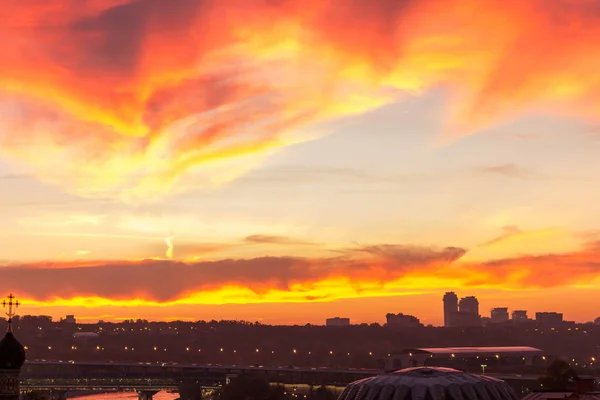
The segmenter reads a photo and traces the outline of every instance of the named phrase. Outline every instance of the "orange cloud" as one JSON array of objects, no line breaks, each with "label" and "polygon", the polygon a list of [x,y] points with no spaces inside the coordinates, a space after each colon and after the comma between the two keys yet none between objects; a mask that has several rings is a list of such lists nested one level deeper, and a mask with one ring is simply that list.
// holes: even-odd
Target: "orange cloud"
[{"label": "orange cloud", "polygon": [[[600,244],[595,243],[579,252],[496,260],[484,263],[466,262],[460,261],[466,250],[451,247],[442,249],[392,245],[373,246],[343,251],[342,256],[325,259],[316,259],[285,257],[266,257],[243,260],[225,260],[210,262],[177,262],[169,260],[152,260],[137,262],[96,262],[46,265],[27,265],[4,267],[0,289],[17,293],[29,303],[36,306],[131,307],[143,306],[158,307],[191,304],[229,304],[331,301],[343,299],[392,296],[441,291],[452,288],[518,290],[557,287],[592,287],[600,285],[598,280]],[[27,279],[35,274],[36,280]]]},{"label": "orange cloud", "polygon": [[405,92],[422,92],[437,85],[447,87],[453,96],[448,121],[448,132],[466,134],[534,107],[550,110],[561,104],[571,113],[597,119],[599,110],[596,42],[600,41],[600,6],[596,0],[534,0],[523,2],[464,0],[394,0],[342,2],[279,0],[190,0],[154,1],[115,0],[26,2],[6,0],[0,5],[0,13],[11,16],[0,21],[3,49],[0,58],[0,149],[5,156],[26,163],[37,176],[83,195],[135,198],[149,198],[172,191],[178,176],[193,170],[200,185],[210,185],[235,178],[260,160],[268,151],[326,133],[315,124],[337,118],[364,113],[399,98]]}]

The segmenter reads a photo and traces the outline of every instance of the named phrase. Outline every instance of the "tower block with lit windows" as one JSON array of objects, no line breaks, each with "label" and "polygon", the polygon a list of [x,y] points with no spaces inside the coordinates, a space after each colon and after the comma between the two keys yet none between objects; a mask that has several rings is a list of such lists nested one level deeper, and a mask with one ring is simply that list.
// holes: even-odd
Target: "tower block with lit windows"
[{"label": "tower block with lit windows", "polygon": [[20,304],[18,300],[10,293],[7,299],[2,301],[3,307],[7,309],[6,314],[8,318],[8,326],[7,331],[4,337],[0,342],[0,400],[9,399],[14,400],[18,400],[20,395],[20,377],[19,379],[20,370],[25,361],[26,356],[24,346],[14,337],[12,329],[12,319],[16,314],[16,309]]}]

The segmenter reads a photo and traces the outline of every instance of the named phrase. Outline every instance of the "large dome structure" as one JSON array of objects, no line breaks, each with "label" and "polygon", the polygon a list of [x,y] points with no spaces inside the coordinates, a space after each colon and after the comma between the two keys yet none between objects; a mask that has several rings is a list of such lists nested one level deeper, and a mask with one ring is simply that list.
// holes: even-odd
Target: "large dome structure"
[{"label": "large dome structure", "polygon": [[404,369],[391,373],[368,378],[351,383],[339,396],[338,400],[517,400],[518,398],[508,384],[501,380],[483,375],[468,373],[449,368],[435,367],[419,367]]}]

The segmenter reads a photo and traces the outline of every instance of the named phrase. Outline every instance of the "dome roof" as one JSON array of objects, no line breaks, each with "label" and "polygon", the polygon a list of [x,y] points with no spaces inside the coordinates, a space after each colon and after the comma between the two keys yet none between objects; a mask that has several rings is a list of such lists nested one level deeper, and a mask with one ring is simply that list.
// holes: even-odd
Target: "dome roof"
[{"label": "dome roof", "polygon": [[419,367],[404,369],[391,373],[368,378],[351,383],[340,396],[338,400],[517,400],[518,398],[508,384],[501,380],[482,375],[468,373],[449,368],[435,367]]},{"label": "dome roof", "polygon": [[0,342],[0,369],[20,369],[23,364],[24,364],[26,356],[24,347],[14,336],[12,332],[7,332],[3,339]]}]

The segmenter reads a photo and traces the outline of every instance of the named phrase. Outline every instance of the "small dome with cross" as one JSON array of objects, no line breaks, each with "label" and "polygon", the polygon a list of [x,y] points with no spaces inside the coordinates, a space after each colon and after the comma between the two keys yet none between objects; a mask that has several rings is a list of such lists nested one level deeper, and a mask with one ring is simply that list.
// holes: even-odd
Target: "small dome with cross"
[{"label": "small dome with cross", "polygon": [[14,317],[16,308],[20,305],[19,301],[11,294],[8,298],[8,300],[3,300],[1,304],[9,310],[5,313],[8,317],[8,328],[7,332],[2,340],[0,340],[0,369],[19,370],[25,362],[26,356],[24,347],[14,336],[12,332],[12,317]]}]

